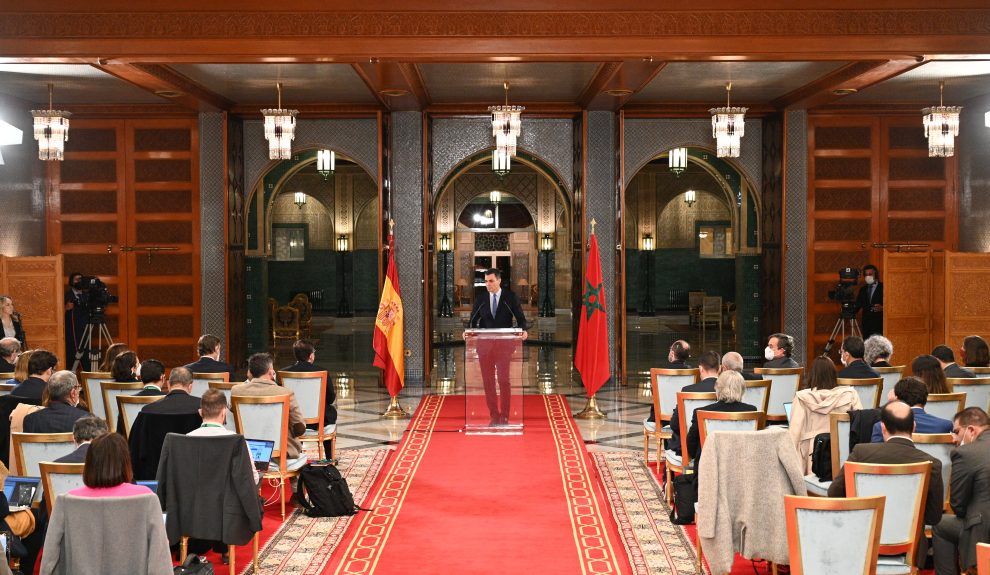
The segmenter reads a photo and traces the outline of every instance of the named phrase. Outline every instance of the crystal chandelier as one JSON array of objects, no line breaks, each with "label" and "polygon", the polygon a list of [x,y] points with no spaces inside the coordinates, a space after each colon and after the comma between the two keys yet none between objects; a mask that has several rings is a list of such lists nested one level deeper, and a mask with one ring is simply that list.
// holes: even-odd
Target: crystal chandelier
[{"label": "crystal chandelier", "polygon": [[712,116],[713,135],[716,139],[717,147],[717,157],[739,157],[741,139],[744,134],[744,118],[747,108],[743,107],[731,107],[730,98],[732,83],[728,82],[726,86],[727,96],[727,103],[725,107],[712,108],[708,111]]},{"label": "crystal chandelier", "polygon": [[923,109],[925,135],[928,139],[928,157],[950,157],[954,155],[954,138],[959,132],[959,117],[962,107],[942,105],[942,97],[944,89],[944,81],[939,83],[940,97],[940,106]]},{"label": "crystal chandelier", "polygon": [[668,155],[668,166],[671,172],[673,172],[678,177],[686,170],[688,151],[686,147],[680,147],[671,149]]},{"label": "crystal chandelier", "polygon": [[281,109],[281,83],[277,83],[278,109],[262,109],[261,113],[265,116],[264,130],[266,139],[269,143],[269,158],[282,160],[291,158],[291,143],[294,138],[295,132],[297,110]]},{"label": "crystal chandelier", "polygon": [[[492,131],[495,142],[496,152],[500,152],[505,158],[505,173],[508,173],[509,157],[517,155],[517,139],[521,132],[521,113],[525,108],[521,106],[509,106],[508,100],[509,85],[506,81],[503,85],[505,93],[505,104],[501,106],[490,106],[488,109],[492,116]],[[496,158],[493,154],[493,169],[498,173],[495,167]]]},{"label": "crystal chandelier", "polygon": [[32,110],[31,112],[34,117],[34,137],[39,143],[39,159],[61,161],[64,154],[64,142],[68,140],[69,120],[71,113],[52,109],[53,84],[49,84],[49,108],[45,110]]}]

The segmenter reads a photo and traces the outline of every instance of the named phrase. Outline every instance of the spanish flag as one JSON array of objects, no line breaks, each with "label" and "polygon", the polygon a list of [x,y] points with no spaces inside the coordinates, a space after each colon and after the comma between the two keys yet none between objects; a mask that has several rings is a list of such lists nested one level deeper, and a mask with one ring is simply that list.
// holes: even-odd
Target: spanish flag
[{"label": "spanish flag", "polygon": [[384,382],[390,397],[396,397],[404,385],[403,311],[395,259],[394,236],[391,232],[389,238],[389,259],[386,279],[384,284],[375,326],[373,345],[375,352],[374,365],[384,370]]}]

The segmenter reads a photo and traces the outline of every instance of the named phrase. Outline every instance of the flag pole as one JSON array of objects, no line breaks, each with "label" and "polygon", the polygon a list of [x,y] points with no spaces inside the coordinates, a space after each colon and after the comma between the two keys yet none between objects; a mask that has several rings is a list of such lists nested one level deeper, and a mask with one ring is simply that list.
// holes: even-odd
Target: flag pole
[{"label": "flag pole", "polygon": [[[607,419],[607,415],[599,409],[596,397],[597,393],[590,396],[586,405],[582,411],[574,415],[574,419],[595,420],[602,420]],[[593,217],[590,222],[591,228],[591,234],[594,235],[595,231],[596,221]]]},{"label": "flag pole", "polygon": [[[390,397],[390,402],[385,412],[381,414],[381,418],[396,419],[404,419],[410,417],[409,413],[405,411],[399,402],[397,393],[396,395]],[[394,230],[395,220],[390,218],[389,221],[389,237],[390,241],[394,235]],[[389,257],[394,259],[394,255],[390,253]]]}]

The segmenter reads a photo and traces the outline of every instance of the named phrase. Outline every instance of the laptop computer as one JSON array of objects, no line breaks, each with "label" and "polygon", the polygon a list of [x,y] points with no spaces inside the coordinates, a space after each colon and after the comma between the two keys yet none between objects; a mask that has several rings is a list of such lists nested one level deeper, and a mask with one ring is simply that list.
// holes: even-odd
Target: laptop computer
[{"label": "laptop computer", "polygon": [[8,476],[5,480],[4,485],[4,493],[8,501],[9,507],[13,510],[30,508],[32,504],[40,493],[40,478],[12,476]]},{"label": "laptop computer", "polygon": [[792,409],[792,402],[784,402],[783,405],[787,422],[790,423],[791,419]]},{"label": "laptop computer", "polygon": [[246,439],[247,446],[252,457],[256,470],[260,472],[264,472],[268,471],[274,448],[274,441],[257,439]]}]

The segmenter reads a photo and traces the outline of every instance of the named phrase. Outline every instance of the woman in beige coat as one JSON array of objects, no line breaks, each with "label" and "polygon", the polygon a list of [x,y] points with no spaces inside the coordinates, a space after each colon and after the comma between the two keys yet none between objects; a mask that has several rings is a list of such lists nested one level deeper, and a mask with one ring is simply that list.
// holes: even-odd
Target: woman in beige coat
[{"label": "woman in beige coat", "polygon": [[841,413],[863,408],[856,390],[849,386],[838,386],[834,363],[828,357],[817,357],[813,361],[799,391],[795,395],[792,406],[792,414],[789,426],[791,437],[802,459],[805,474],[811,474],[811,457],[815,435],[829,432],[829,413]]}]

